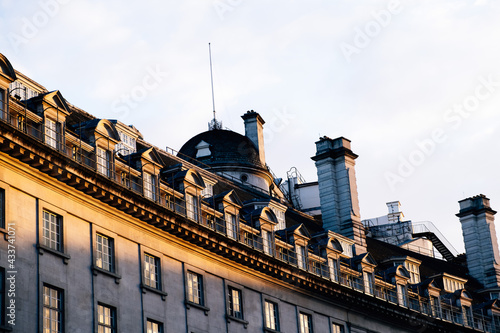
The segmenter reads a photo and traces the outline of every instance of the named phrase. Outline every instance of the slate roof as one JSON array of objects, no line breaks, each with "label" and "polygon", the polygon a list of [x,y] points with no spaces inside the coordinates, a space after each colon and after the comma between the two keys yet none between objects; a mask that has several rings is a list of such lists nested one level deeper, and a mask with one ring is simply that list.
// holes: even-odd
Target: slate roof
[{"label": "slate roof", "polygon": [[[240,165],[266,169],[260,161],[258,152],[253,142],[247,137],[235,132],[228,130],[221,130],[215,129],[198,134],[186,142],[179,151],[178,157],[182,158],[194,164],[200,164],[196,160],[211,166],[224,165]],[[202,141],[208,142],[211,155],[196,158],[197,151],[196,146]]]}]

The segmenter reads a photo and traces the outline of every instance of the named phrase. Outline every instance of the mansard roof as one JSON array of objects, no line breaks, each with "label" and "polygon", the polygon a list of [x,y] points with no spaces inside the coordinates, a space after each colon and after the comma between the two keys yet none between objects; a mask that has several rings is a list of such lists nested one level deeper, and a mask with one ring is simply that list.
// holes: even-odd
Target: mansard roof
[{"label": "mansard roof", "polygon": [[[195,136],[186,142],[179,151],[178,156],[196,165],[199,161],[206,165],[215,166],[237,165],[251,167],[265,170],[265,166],[261,164],[258,152],[253,142],[247,137],[235,132],[228,130],[213,129],[199,134]],[[195,147],[202,141],[209,143],[210,155],[197,157],[198,149]]]},{"label": "mansard roof", "polygon": [[2,76],[11,82],[15,81],[17,78],[15,71],[8,59],[2,54],[0,52],[0,75]]}]

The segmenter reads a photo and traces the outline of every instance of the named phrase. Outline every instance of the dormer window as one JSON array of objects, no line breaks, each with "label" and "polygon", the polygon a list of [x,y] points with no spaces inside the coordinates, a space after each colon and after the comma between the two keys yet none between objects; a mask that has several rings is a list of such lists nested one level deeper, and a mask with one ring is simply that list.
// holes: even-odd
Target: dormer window
[{"label": "dormer window", "polygon": [[227,236],[234,239],[236,238],[237,230],[237,220],[235,215],[230,213],[225,212],[227,213],[225,214],[226,224],[226,228]]},{"label": "dormer window", "polygon": [[6,110],[5,101],[5,90],[1,89],[0,90],[0,118],[4,119],[5,117],[4,111]]},{"label": "dormer window", "polygon": [[306,254],[305,247],[300,245],[296,245],[297,264],[299,268],[303,269],[307,269],[307,259]]},{"label": "dormer window", "polygon": [[48,118],[45,118],[45,143],[51,147],[57,150],[60,143],[61,131],[61,125],[60,123]]},{"label": "dormer window", "polygon": [[414,263],[407,261],[405,261],[404,264],[405,268],[407,269],[410,274],[410,282],[411,284],[415,284],[420,282],[419,270],[419,266]]},{"label": "dormer window", "polygon": [[144,196],[149,199],[154,200],[156,200],[156,187],[157,189],[156,182],[156,177],[150,173],[144,172],[143,183],[144,181]]},{"label": "dormer window", "polygon": [[364,271],[363,273],[364,287],[365,293],[372,295],[374,294],[374,282],[373,273]]},{"label": "dormer window", "polygon": [[99,173],[105,176],[110,177],[111,175],[111,159],[110,152],[106,150],[99,147],[97,147],[96,150],[96,162],[97,166],[96,166],[98,173]]},{"label": "dormer window", "polygon": [[133,137],[123,132],[119,131],[118,130],[119,136],[121,141],[115,145],[115,152],[120,154],[124,156],[129,155],[136,152],[136,139]]},{"label": "dormer window", "polygon": [[407,297],[406,286],[398,283],[397,286],[397,290],[398,304],[401,306],[407,307]]},{"label": "dormer window", "polygon": [[206,182],[205,183],[206,185],[204,189],[202,190],[201,195],[201,196],[205,198],[214,196],[213,195],[213,185]]},{"label": "dormer window", "polygon": [[337,259],[332,258],[328,258],[328,264],[330,277],[333,281],[338,282],[339,272],[339,264]]},{"label": "dormer window", "polygon": [[186,208],[187,212],[186,213],[188,218],[192,220],[197,221],[199,220],[198,215],[199,217],[198,208],[198,198],[190,194],[186,194]]},{"label": "dormer window", "polygon": [[266,230],[262,230],[261,232],[263,244],[263,248],[264,252],[265,253],[269,255],[273,255],[273,236],[272,232]]}]

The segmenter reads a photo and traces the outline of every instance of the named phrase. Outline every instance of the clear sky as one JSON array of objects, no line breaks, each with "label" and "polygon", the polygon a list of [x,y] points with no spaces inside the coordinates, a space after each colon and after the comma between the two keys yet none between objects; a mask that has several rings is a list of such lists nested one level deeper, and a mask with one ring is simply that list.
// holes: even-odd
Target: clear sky
[{"label": "clear sky", "polygon": [[500,4],[494,0],[326,1],[273,1],[245,0],[175,1],[169,0],[117,1],[46,0],[34,1],[0,0],[0,50],[16,68],[51,90],[59,90],[69,102],[100,118],[117,119],[137,127],[147,141],[161,148],[169,147],[177,150],[191,137],[205,130],[212,116],[208,43],[212,44],[212,50],[217,117],[225,127],[244,134],[241,114],[253,108],[265,119],[266,160],[272,170],[283,179],[290,167],[297,167],[307,181],[316,181],[316,169],[310,157],[315,154],[315,142],[320,136],[345,137],[351,140],[353,151],[359,155],[356,168],[362,219],[386,215],[386,202],[400,200],[406,217],[414,221],[432,221],[460,251],[464,251],[458,217],[458,200],[482,193],[490,197],[493,208],[500,209],[500,41]]}]

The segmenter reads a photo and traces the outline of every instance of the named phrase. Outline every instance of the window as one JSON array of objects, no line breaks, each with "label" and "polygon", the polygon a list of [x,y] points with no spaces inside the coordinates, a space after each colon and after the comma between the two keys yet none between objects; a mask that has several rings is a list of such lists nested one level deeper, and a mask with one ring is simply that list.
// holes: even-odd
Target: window
[{"label": "window", "polygon": [[6,228],[5,217],[5,190],[0,188],[0,228]]},{"label": "window", "polygon": [[96,164],[97,162],[97,171],[101,174],[110,177],[111,175],[110,155],[108,151],[104,149],[97,147],[96,153],[97,159]]},{"label": "window", "polygon": [[47,211],[43,211],[43,227],[42,244],[47,247],[54,250],[62,252],[62,217]]},{"label": "window", "polygon": [[276,303],[269,301],[266,300],[265,303],[265,327],[272,330],[279,331],[279,319],[278,306]]},{"label": "window", "polygon": [[54,121],[48,118],[45,118],[45,143],[56,150],[58,147],[58,139],[60,136],[60,123]]},{"label": "window", "polygon": [[6,316],[5,309],[6,309],[5,304],[5,295],[6,297],[5,290],[5,283],[6,281],[5,272],[4,268],[0,268],[0,319],[0,325],[5,325],[5,318],[6,320],[5,314]]},{"label": "window", "polygon": [[284,211],[277,209],[273,207],[270,207],[273,212],[275,213],[277,220],[277,225],[275,226],[275,230],[281,230],[286,228],[285,215]]},{"label": "window", "polygon": [[73,146],[72,149],[72,159],[78,162],[81,162],[82,160],[82,153],[80,148],[76,146]]},{"label": "window", "polygon": [[0,118],[3,119],[5,118],[4,110],[6,110],[6,106],[4,104],[5,95],[5,91],[2,89],[0,89]]},{"label": "window", "polygon": [[242,298],[242,294],[241,290],[231,287],[228,288],[229,311],[229,315],[236,318],[241,319],[243,319],[243,311]]},{"label": "window", "polygon": [[163,324],[149,319],[147,321],[147,333],[163,333]]},{"label": "window", "polygon": [[161,289],[160,282],[160,259],[151,255],[144,253],[144,285],[157,289]]},{"label": "window", "polygon": [[119,135],[121,140],[115,147],[115,152],[125,156],[136,152],[136,139],[133,137],[123,132],[119,131]]},{"label": "window", "polygon": [[328,258],[328,263],[330,276],[331,280],[338,282],[338,264],[337,260],[332,258]]},{"label": "window", "polygon": [[234,239],[236,238],[237,230],[237,222],[236,217],[235,215],[230,213],[226,213],[225,217],[226,219],[226,230],[227,236]]},{"label": "window", "polygon": [[364,284],[364,289],[365,293],[372,295],[373,295],[374,291],[373,284],[373,274],[368,272],[363,272]]},{"label": "window", "polygon": [[152,200],[156,200],[156,180],[155,176],[149,173],[145,172],[144,173],[144,196]]},{"label": "window", "polygon": [[122,171],[120,175],[121,177],[121,183],[123,186],[130,187],[130,179],[128,173],[126,171]]},{"label": "window", "polygon": [[307,265],[305,253],[305,248],[306,247],[297,245],[296,247],[297,255],[297,263],[298,267],[303,269],[307,269]]},{"label": "window", "polygon": [[205,198],[208,197],[212,197],[213,195],[213,185],[209,184],[206,184],[206,187],[202,190],[201,195],[201,196]]},{"label": "window", "polygon": [[336,323],[332,323],[332,333],[344,333],[344,326]]},{"label": "window", "polygon": [[405,266],[408,271],[409,271],[410,275],[410,282],[411,284],[415,284],[420,282],[419,271],[419,266],[413,263],[406,261],[405,262]]},{"label": "window", "polygon": [[99,268],[103,269],[110,272],[114,272],[114,253],[113,239],[108,237],[101,234],[96,234],[96,260],[95,265]]},{"label": "window", "polygon": [[312,323],[312,316],[309,314],[304,313],[300,312],[299,315],[299,326],[300,324],[299,331],[301,333],[311,333],[313,332]]},{"label": "window", "polygon": [[440,301],[438,297],[434,296],[430,296],[430,303],[431,307],[432,315],[436,317],[441,317],[441,312]]},{"label": "window", "polygon": [[406,288],[404,285],[398,284],[397,285],[397,290],[398,304],[402,306],[407,306],[407,301]]},{"label": "window", "polygon": [[187,292],[187,297],[189,302],[200,305],[204,305],[203,288],[203,277],[199,274],[189,271],[187,273],[187,285],[188,283]]},{"label": "window", "polygon": [[43,333],[54,333],[63,332],[63,316],[62,291],[45,285],[43,287]]},{"label": "window", "polygon": [[116,309],[103,304],[98,304],[98,333],[116,333]]},{"label": "window", "polygon": [[198,198],[189,194],[186,194],[186,202],[187,208],[186,206],[187,212],[187,217],[193,220],[198,221]]},{"label": "window", "polygon": [[17,126],[20,131],[26,132],[26,119],[23,115],[19,114],[17,116]]},{"label": "window", "polygon": [[273,255],[273,236],[272,232],[266,231],[267,230],[262,230],[261,235],[262,233],[263,248],[264,252],[269,255]]}]

